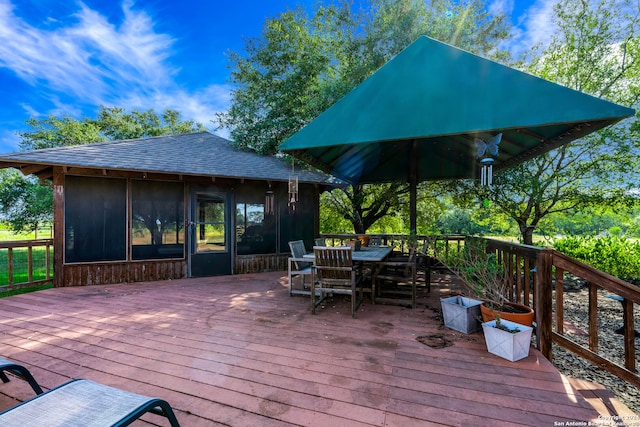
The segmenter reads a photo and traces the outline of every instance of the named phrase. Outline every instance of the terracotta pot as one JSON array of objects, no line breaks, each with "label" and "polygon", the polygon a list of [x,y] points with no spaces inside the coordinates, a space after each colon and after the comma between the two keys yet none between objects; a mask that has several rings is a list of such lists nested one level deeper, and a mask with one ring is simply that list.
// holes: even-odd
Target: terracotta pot
[{"label": "terracotta pot", "polygon": [[366,247],[369,245],[370,237],[371,236],[365,235],[359,235],[358,238],[359,241],[360,239],[361,245],[362,247]]},{"label": "terracotta pot", "polygon": [[361,244],[360,240],[356,239],[354,240],[350,240],[345,242],[346,245],[352,247],[354,251],[359,251],[361,248]]},{"label": "terracotta pot", "polygon": [[495,319],[495,313],[499,312],[501,319],[507,320],[527,326],[532,326],[535,314],[533,309],[526,305],[517,303],[507,302],[504,304],[520,308],[527,312],[519,313],[497,311],[487,307],[484,302],[481,306],[481,312],[484,323]]}]

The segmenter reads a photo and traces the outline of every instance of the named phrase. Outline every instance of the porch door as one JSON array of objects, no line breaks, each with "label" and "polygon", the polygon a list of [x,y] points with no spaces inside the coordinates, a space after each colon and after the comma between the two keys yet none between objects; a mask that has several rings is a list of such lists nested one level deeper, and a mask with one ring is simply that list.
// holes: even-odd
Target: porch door
[{"label": "porch door", "polygon": [[189,277],[199,277],[232,274],[232,237],[231,228],[232,216],[230,211],[231,203],[230,193],[222,191],[210,191],[194,190],[191,194],[190,224],[189,265]]}]

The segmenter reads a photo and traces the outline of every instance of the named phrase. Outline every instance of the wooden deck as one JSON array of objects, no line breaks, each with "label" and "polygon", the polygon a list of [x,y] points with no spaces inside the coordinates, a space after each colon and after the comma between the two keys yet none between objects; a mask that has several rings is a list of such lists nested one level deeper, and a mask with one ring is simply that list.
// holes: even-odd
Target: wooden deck
[{"label": "wooden deck", "polygon": [[[164,398],[172,405],[182,426],[332,426],[517,425],[552,426],[557,422],[597,420],[598,413],[537,350],[532,349],[529,357],[514,364],[487,353],[481,332],[468,336],[443,328],[439,313],[439,296],[449,293],[449,278],[434,275],[431,295],[421,291],[416,310],[393,306],[363,304],[356,319],[351,318],[347,301],[339,297],[312,317],[309,297],[287,295],[286,272],[142,283],[53,289],[0,299],[0,355],[26,365],[46,390],[74,377],[87,378],[135,392]],[[16,380],[0,385],[0,411],[34,394],[24,381]],[[167,426],[166,420],[149,413],[144,420]]]}]

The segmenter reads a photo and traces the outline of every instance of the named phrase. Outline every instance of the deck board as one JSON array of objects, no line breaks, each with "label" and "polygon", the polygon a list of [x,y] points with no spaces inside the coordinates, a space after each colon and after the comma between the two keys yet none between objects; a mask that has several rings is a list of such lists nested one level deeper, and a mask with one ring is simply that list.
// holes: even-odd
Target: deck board
[{"label": "deck board", "polygon": [[[367,299],[353,320],[346,300],[337,298],[311,316],[309,297],[288,295],[285,272],[128,284],[53,289],[0,299],[0,329],[1,355],[26,365],[46,390],[72,378],[86,378],[139,393],[161,397],[170,402],[183,426],[286,426],[293,425],[316,426],[521,425],[553,425],[554,421],[595,421],[599,414],[537,350],[532,349],[529,357],[514,364],[487,353],[481,333],[465,335],[444,328],[438,315],[439,297],[452,285],[445,280],[435,281],[431,294],[421,291],[416,309],[371,304]],[[31,395],[18,380],[0,386],[0,411]],[[434,349],[416,340],[423,335],[444,336],[453,345]],[[157,416],[148,415],[143,419],[163,424]]]}]

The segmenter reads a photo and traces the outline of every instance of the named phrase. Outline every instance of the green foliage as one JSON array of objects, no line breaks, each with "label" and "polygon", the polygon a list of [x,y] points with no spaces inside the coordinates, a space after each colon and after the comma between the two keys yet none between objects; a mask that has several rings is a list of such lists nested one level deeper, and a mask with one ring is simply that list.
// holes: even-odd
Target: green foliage
[{"label": "green foliage", "polygon": [[[490,190],[481,190],[480,197],[486,197],[517,224],[523,243],[533,245],[533,232],[546,217],[569,212],[582,211],[590,207],[618,202],[628,197],[630,189],[639,185],[635,177],[639,166],[640,128],[635,118],[607,128],[497,174]],[[636,106],[640,95],[640,32],[637,5],[627,0],[600,0],[593,2],[578,0],[560,0],[554,8],[554,24],[558,27],[547,47],[528,52],[520,66],[528,72],[575,89],[628,106]],[[455,182],[455,191],[468,197],[479,195],[474,182]]]},{"label": "green foliage", "polygon": [[459,276],[476,296],[486,301],[489,301],[498,306],[502,305],[504,301],[508,301],[508,283],[504,266],[500,262],[494,252],[487,252],[486,242],[482,239],[467,238],[461,251],[457,252],[451,251],[446,254],[445,259],[440,259]]},{"label": "green foliage", "polygon": [[[28,282],[28,248],[16,248],[12,250],[13,270],[13,278],[12,283],[16,284]],[[34,247],[32,250],[32,280],[40,280],[46,278],[46,251],[44,247]],[[0,286],[8,285],[8,249],[0,249]]]},{"label": "green foliage", "polygon": [[560,252],[628,282],[640,284],[640,241],[614,235],[602,236],[591,236],[570,236],[558,239],[553,242],[553,247]]},{"label": "green foliage", "polygon": [[[470,51],[490,55],[505,55],[496,47],[507,35],[506,17],[489,14],[481,0],[425,2],[421,0],[369,0],[357,11],[349,1],[339,0],[317,5],[310,15],[302,8],[285,12],[265,23],[260,37],[246,40],[243,53],[231,52],[229,58],[231,73],[230,81],[234,85],[230,109],[216,116],[217,125],[230,131],[231,138],[238,147],[252,149],[264,154],[275,154],[282,142],[327,109],[421,35],[428,35]],[[389,204],[404,217],[406,185],[388,186],[363,186],[334,192],[322,202],[335,214],[350,221],[355,232],[362,233],[379,221],[377,227],[388,228],[391,224],[381,218],[389,212]],[[327,229],[339,226],[340,219],[331,220],[326,215],[322,223]],[[396,195],[388,190],[397,189]],[[374,200],[375,196],[387,199]]]},{"label": "green foliage", "polygon": [[182,134],[205,131],[206,129],[203,125],[192,120],[182,120],[180,112],[168,109],[159,114],[152,109],[145,111],[135,110],[128,112],[122,108],[101,106],[96,119],[93,121],[100,130],[101,133],[109,140],[114,140],[131,139],[167,135]]},{"label": "green foliage", "polygon": [[8,225],[10,230],[14,232],[34,232],[44,223],[52,221],[53,198],[51,186],[49,182],[40,183],[34,176],[26,176],[14,169],[2,169],[0,173],[0,215]]},{"label": "green foliage", "polygon": [[391,208],[400,204],[401,198],[408,193],[408,185],[386,184],[379,184],[377,185],[358,185],[349,187],[342,189],[336,189],[326,194],[323,200],[325,204],[324,206],[351,223],[353,227],[353,232],[359,234],[363,234],[377,221],[384,217],[390,212]]},{"label": "green foliage", "polygon": [[86,118],[79,120],[66,116],[60,118],[52,116],[42,119],[31,118],[25,122],[32,129],[20,133],[20,149],[25,150],[30,150],[63,146],[86,144],[111,140],[129,139],[174,134],[181,134],[202,131],[206,130],[202,124],[189,120],[182,120],[179,112],[167,109],[160,115],[152,109],[145,111],[135,110],[128,112],[122,108],[101,106],[95,119]]},{"label": "green foliage", "polygon": [[275,154],[281,142],[307,124],[421,35],[428,35],[473,52],[489,54],[499,52],[498,43],[507,37],[506,17],[489,14],[481,0],[424,2],[420,0],[373,0],[365,2],[357,12],[349,1],[340,0],[326,3],[319,3],[310,16],[303,8],[287,11],[265,22],[261,36],[246,40],[243,53],[231,52],[229,58],[231,73],[230,81],[234,86],[230,110],[216,116],[218,125],[229,130],[235,145],[267,154]]},{"label": "green foliage", "polygon": [[0,292],[0,298],[8,297],[10,296],[23,294],[37,291],[42,290],[53,288],[53,284],[47,284],[43,285],[16,289],[10,291]]},{"label": "green foliage", "polygon": [[[135,110],[128,112],[121,108],[101,106],[96,118],[79,120],[66,116],[61,118],[52,116],[42,119],[31,118],[25,122],[31,129],[18,134],[21,138],[20,145],[21,150],[31,150],[92,143],[121,139],[127,139],[196,132],[207,130],[202,124],[189,120],[183,120],[179,112],[172,110],[165,110],[162,114],[158,114],[152,109],[145,111]],[[38,182],[35,177],[25,177],[15,170],[0,170],[0,217],[6,221],[13,232],[35,231],[42,223],[52,220],[53,201],[51,182]]]},{"label": "green foliage", "polygon": [[31,150],[76,145],[106,141],[106,138],[101,134],[99,126],[92,120],[86,118],[80,121],[69,116],[65,116],[60,118],[51,115],[43,119],[37,119],[32,117],[25,122],[32,130],[19,132],[21,140],[19,144],[21,150]]}]

